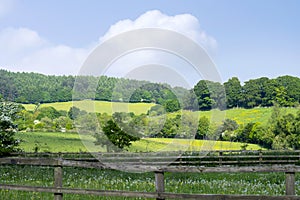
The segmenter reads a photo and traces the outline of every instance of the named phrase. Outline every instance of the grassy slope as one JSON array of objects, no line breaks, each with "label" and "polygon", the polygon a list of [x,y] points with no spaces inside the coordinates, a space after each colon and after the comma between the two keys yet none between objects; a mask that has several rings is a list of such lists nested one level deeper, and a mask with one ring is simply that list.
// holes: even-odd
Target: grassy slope
[{"label": "grassy slope", "polygon": [[[50,106],[51,106],[58,110],[63,110],[67,111],[69,110],[71,106],[75,106],[79,108],[88,112],[106,113],[111,114],[116,111],[121,112],[121,111],[128,112],[132,112],[136,114],[146,113],[154,104],[150,103],[128,103],[114,102],[96,101],[88,100],[84,100],[82,101],[67,102],[63,102],[49,103],[41,104],[39,108]],[[34,104],[23,104],[24,108],[28,110],[34,110],[35,106]]]},{"label": "grassy slope", "polygon": [[[35,146],[37,146],[41,152],[74,152],[87,151],[87,149],[82,142],[87,143],[92,143],[95,139],[91,136],[80,136],[76,133],[56,133],[52,132],[48,133],[38,132],[25,132],[27,133],[20,132],[22,133],[17,133],[17,137],[23,140],[20,147],[26,151],[30,152],[34,151]],[[183,151],[190,150],[196,151],[207,150],[240,150],[242,143],[206,141],[198,140],[177,139],[155,138],[147,138],[133,143],[129,150],[133,152],[146,151],[166,151],[179,150]],[[104,149],[99,146],[95,147],[97,148],[92,147],[89,151],[104,151]],[[247,149],[252,149],[254,150],[262,148],[256,145],[250,144]]]},{"label": "grassy slope", "polygon": [[[18,133],[18,137],[19,137],[26,141],[22,143],[21,146],[26,151],[33,151],[34,147],[38,146],[41,151],[45,151],[62,152],[66,151],[71,152],[87,151],[86,148],[81,141],[78,134],[72,133]],[[221,149],[226,150],[237,150],[241,149],[241,143],[222,142],[200,141],[177,139],[162,139],[154,138],[152,139],[144,139],[134,143],[130,148],[130,151],[159,151],[163,150],[167,151],[174,150],[209,150],[213,149],[217,150]],[[149,108],[155,104],[138,103],[136,104],[116,103],[85,100],[86,101],[68,102],[63,102],[43,104],[39,107],[52,106],[59,110],[68,110],[73,105],[90,112],[94,110],[97,112],[105,112],[109,114],[115,111],[126,111],[133,112],[136,114],[146,113]],[[210,121],[219,123],[226,118],[235,119],[239,124],[243,124],[251,122],[257,122],[263,124],[267,124],[272,112],[272,108],[264,108],[244,109],[240,108],[238,109],[233,109],[222,111],[215,110],[202,112],[193,112],[194,115],[206,116],[212,120]],[[282,108],[283,113],[295,113],[300,109],[290,108]],[[85,136],[84,140],[88,143],[92,143],[93,137],[89,136]],[[259,149],[259,146],[250,144],[247,149]],[[27,110],[34,110],[34,105],[24,105]],[[99,147],[95,147],[92,151],[103,150]],[[179,113],[173,113],[169,115],[175,115]],[[186,113],[190,111],[182,111]]]},{"label": "grassy slope", "polygon": [[[193,114],[201,116],[205,116],[209,118],[213,123],[220,123],[225,119],[227,118],[235,120],[238,124],[246,124],[250,122],[255,122],[259,123],[263,125],[266,125],[271,116],[272,112],[272,107],[265,108],[261,108],[256,108],[250,109],[238,108],[230,109],[222,111],[217,110],[205,111],[201,111],[193,112]],[[299,108],[281,108],[281,110],[283,114],[290,113],[296,114],[297,111],[299,111]],[[173,113],[170,115],[175,115],[179,113]],[[191,112],[189,111],[182,111],[185,112]]]},{"label": "grassy slope", "polygon": [[[71,106],[76,106],[83,110],[90,112],[106,113],[111,114],[114,112],[122,112],[120,111],[128,112],[132,112],[136,114],[146,113],[154,104],[144,103],[129,103],[111,102],[99,101],[83,100],[85,101],[63,102],[49,103],[41,104],[40,108],[44,107],[51,106],[58,110],[63,110],[68,111]],[[236,120],[238,124],[245,124],[251,122],[258,122],[264,124],[266,124],[271,116],[272,108],[256,108],[250,109],[238,108],[221,111],[215,110],[209,111],[205,111],[193,112],[193,114],[201,116],[205,116],[209,118],[214,122],[221,122],[226,118],[228,118]],[[282,108],[283,113],[295,113],[300,109],[292,108]],[[34,104],[24,104],[24,107],[28,110],[34,110],[35,106]],[[173,113],[169,115],[174,115],[179,113]],[[185,112],[190,112],[188,111],[182,111]]]}]

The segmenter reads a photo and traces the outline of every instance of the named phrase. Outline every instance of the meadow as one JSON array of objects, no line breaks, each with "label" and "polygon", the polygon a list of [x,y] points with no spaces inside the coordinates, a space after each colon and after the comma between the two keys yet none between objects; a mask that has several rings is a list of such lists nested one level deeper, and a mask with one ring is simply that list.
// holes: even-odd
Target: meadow
[{"label": "meadow", "polygon": [[[85,145],[92,143],[96,139],[92,136],[75,133],[47,132],[17,132],[16,137],[22,140],[20,147],[22,149],[26,152],[32,152],[36,151],[41,152],[84,152],[91,151],[95,152],[100,151],[105,151],[105,149],[99,146],[91,146],[87,149]],[[144,152],[167,151],[190,151],[213,150],[241,150],[241,146],[245,143],[231,142],[219,141],[197,140],[165,138],[143,138],[140,140],[132,143],[129,149],[130,152]],[[248,144],[247,149],[250,150],[255,150],[262,149],[260,146],[253,144]]]},{"label": "meadow", "polygon": [[[165,188],[166,192],[186,193],[216,194],[243,194],[272,195],[284,195],[285,191],[285,182],[284,173],[195,173],[165,173]],[[112,170],[101,170],[93,169],[73,168],[65,167],[63,177],[63,187],[105,190],[115,190],[136,191],[155,192],[154,177],[154,173],[149,172],[145,173],[131,173]],[[34,186],[53,186],[53,168],[49,167],[19,166],[7,166],[0,167],[0,184],[20,184]],[[53,194],[32,192],[24,192],[4,190],[0,190],[0,196],[2,200],[21,199],[40,199],[47,200],[53,199]],[[143,198],[110,197],[88,196],[68,194],[64,194],[64,199],[77,200],[84,199],[88,200],[111,199],[145,199]],[[300,176],[296,173],[296,184],[298,185],[300,181]],[[300,195],[300,187],[296,187],[296,194]]]},{"label": "meadow", "polygon": [[[38,107],[40,108],[52,106],[57,110],[61,110],[68,111],[70,107],[75,106],[79,108],[88,112],[105,113],[110,115],[115,112],[132,112],[138,115],[143,113],[147,113],[150,108],[156,104],[150,103],[132,103],[112,102],[100,101],[84,100],[82,101],[65,102],[47,103],[42,104]],[[250,122],[259,123],[263,125],[267,124],[271,116],[272,112],[272,107],[257,107],[251,109],[239,108],[235,108],[222,111],[218,110],[202,111],[193,112],[189,111],[180,111],[168,114],[171,116],[177,115],[178,114],[191,113],[197,116],[205,116],[213,122],[221,122],[227,118],[235,120],[239,124],[246,124]],[[289,113],[296,114],[299,108],[288,107],[286,108],[281,108],[281,113],[285,114]],[[33,104],[23,104],[26,110],[33,111],[37,106]]]},{"label": "meadow", "polygon": [[[76,101],[62,102],[48,103],[40,104],[39,108],[48,107],[54,107],[56,110],[60,110],[67,111],[73,106],[77,107],[88,112],[105,113],[109,114],[110,115],[114,112],[132,112],[138,115],[143,113],[147,113],[147,112],[151,107],[155,105],[156,104],[150,103],[126,103],[118,102],[98,101],[88,100],[84,100],[82,101]],[[23,105],[27,111],[33,111],[36,107],[36,105],[32,104],[23,104]]]},{"label": "meadow", "polygon": [[[42,152],[80,152],[91,151],[91,149],[86,149],[85,143],[93,143],[95,137],[88,135],[79,135],[75,133],[36,132],[19,132],[16,137],[22,139],[21,148],[25,151],[29,151],[31,152],[35,150]],[[145,138],[133,143],[133,144],[128,150],[134,152],[157,151],[166,151],[179,150],[183,151],[188,150],[194,151],[203,150],[240,150],[243,143],[212,141],[191,140],[179,139],[155,138]],[[168,114],[171,118],[178,114],[183,114],[187,113],[197,116],[207,116],[212,122],[216,121],[220,123],[227,118],[234,119],[239,125],[251,122],[255,122],[265,126],[272,115],[272,108],[268,108],[258,107],[259,108],[248,109],[238,108],[221,111],[217,110],[193,112],[189,111],[181,111]],[[153,104],[141,103],[126,103],[83,100],[85,101],[63,102],[41,104],[39,108],[51,106],[58,110],[69,110],[71,106],[75,106],[90,112],[106,112],[110,114],[115,111],[131,111],[137,114],[146,113]],[[292,108],[281,108],[282,113],[295,113],[300,109]],[[262,149],[257,145],[249,144],[247,149],[252,150]],[[103,147],[98,146],[92,148],[92,151],[105,151]],[[25,104],[25,108],[29,110],[34,110],[35,105]]]}]

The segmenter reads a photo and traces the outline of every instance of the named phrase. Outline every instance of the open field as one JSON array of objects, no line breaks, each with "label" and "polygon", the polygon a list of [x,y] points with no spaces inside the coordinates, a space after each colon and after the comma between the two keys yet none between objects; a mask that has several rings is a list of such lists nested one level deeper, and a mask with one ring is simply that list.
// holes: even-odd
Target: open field
[{"label": "open field", "polygon": [[[36,150],[40,152],[76,152],[97,151],[105,151],[102,147],[98,146],[87,149],[83,143],[93,143],[94,139],[93,137],[88,135],[84,136],[76,133],[46,132],[20,132],[15,136],[23,141],[20,146],[24,151],[28,152],[32,152]],[[134,152],[143,152],[166,151],[190,151],[213,150],[240,150],[243,143],[228,142],[218,141],[194,140],[183,139],[161,138],[146,138],[133,143],[129,150],[129,151]],[[263,149],[257,145],[249,144],[247,149],[252,150]]]},{"label": "open field", "polygon": [[[171,151],[174,149],[179,150],[196,151],[200,151],[221,150],[241,150],[241,146],[245,143],[233,142],[222,141],[202,140],[180,139],[164,138],[148,138],[144,140],[150,143],[150,146],[152,142],[164,144],[163,148],[161,150]],[[248,144],[247,149],[248,150],[255,150],[264,149],[259,146],[254,144]],[[138,141],[137,144],[135,144],[130,148],[133,149],[138,145]],[[154,146],[153,149],[158,149],[158,146]]]},{"label": "open field", "polygon": [[[85,101],[63,102],[50,103],[40,104],[39,108],[51,106],[58,110],[68,111],[71,106],[75,106],[79,108],[88,112],[107,113],[111,115],[114,112],[132,112],[138,115],[143,113],[147,113],[150,108],[156,104],[148,103],[131,103],[111,102],[99,101],[83,100]],[[235,120],[239,124],[245,124],[251,122],[257,122],[265,125],[268,121],[271,116],[272,111],[272,107],[265,108],[263,107],[257,107],[259,108],[248,109],[240,108],[236,108],[223,111],[216,110],[206,111],[201,111],[193,112],[193,114],[201,116],[205,116],[209,118],[213,122],[221,122],[227,118]],[[299,108],[281,108],[283,113],[295,113],[300,110]],[[28,110],[34,110],[37,105],[31,104],[22,104]],[[191,111],[181,111],[179,112],[172,113],[169,115],[173,115]]]},{"label": "open field", "polygon": [[[148,110],[155,104],[149,103],[130,103],[114,102],[100,101],[84,100],[82,101],[77,101],[49,103],[41,104],[39,108],[52,106],[53,107],[57,110],[62,110],[67,111],[71,108],[69,107],[75,106],[79,108],[88,112],[92,112],[103,113],[111,114],[114,112],[132,112],[138,115],[143,113],[147,113]],[[37,105],[31,104],[23,104],[26,110],[34,110],[36,106]]]},{"label": "open field", "polygon": [[[186,193],[217,194],[239,194],[278,195],[284,195],[285,189],[285,177],[284,173],[165,173],[165,188],[166,192]],[[136,191],[155,192],[155,182],[153,173],[129,173],[120,171],[76,168],[66,167],[64,169],[63,186],[70,188],[80,188],[104,190],[115,190]],[[37,186],[53,186],[53,167],[15,166],[2,165],[0,168],[0,184],[19,184]],[[0,190],[0,195],[2,200],[21,199],[40,199],[47,200],[53,199],[53,194],[32,192],[24,192],[4,190]],[[112,197],[105,197],[82,195],[64,194],[64,199],[76,200],[85,199],[89,200],[104,199],[140,199],[142,198]],[[296,185],[300,180],[300,176],[296,172]],[[296,194],[300,195],[300,187],[296,186]]]},{"label": "open field", "polygon": [[[226,118],[235,120],[239,125],[244,124],[251,123],[249,122],[259,123],[263,125],[266,125],[271,116],[273,108],[271,107],[263,108],[265,107],[258,107],[260,108],[246,109],[242,108],[238,108],[230,109],[222,111],[218,110],[202,111],[192,112],[193,114],[201,116],[205,116],[211,120],[211,122],[216,123],[220,123]],[[282,113],[285,114],[289,113],[296,114],[300,109],[300,108],[295,108],[291,107],[289,108],[280,108]],[[179,112],[175,113],[171,113],[170,115],[174,115],[191,111],[180,111],[180,113]]]}]

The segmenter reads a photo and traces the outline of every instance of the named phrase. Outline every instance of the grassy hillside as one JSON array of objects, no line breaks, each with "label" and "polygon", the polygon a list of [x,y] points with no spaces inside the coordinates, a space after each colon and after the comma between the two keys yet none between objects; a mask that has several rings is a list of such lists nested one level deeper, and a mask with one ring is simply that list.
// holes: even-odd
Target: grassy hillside
[{"label": "grassy hillside", "polygon": [[[75,106],[79,108],[88,112],[92,112],[105,113],[111,114],[114,112],[132,112],[138,115],[143,113],[147,113],[150,108],[156,104],[149,103],[132,103],[110,102],[101,101],[83,100],[85,101],[63,102],[50,103],[40,104],[39,108],[51,106],[58,110],[63,110],[68,111],[71,106]],[[215,110],[207,111],[203,111],[193,112],[193,114],[201,116],[205,116],[209,118],[213,121],[222,122],[226,118],[235,120],[239,124],[245,124],[251,122],[257,122],[262,124],[266,124],[271,116],[272,111],[272,107],[266,107],[268,108],[261,107],[250,109],[236,108],[223,111]],[[283,113],[291,113],[295,114],[300,108],[281,108]],[[34,110],[36,106],[33,104],[22,104],[28,110]],[[172,113],[169,115],[175,115],[179,113]],[[182,111],[185,112],[190,112],[188,111]]]},{"label": "grassy hillside", "polygon": [[[79,108],[88,112],[106,113],[111,114],[116,111],[121,112],[121,111],[126,112],[132,112],[138,115],[138,114],[147,113],[148,110],[155,104],[149,103],[128,103],[116,102],[96,101],[88,100],[84,100],[82,101],[77,101],[49,103],[41,104],[39,108],[51,106],[55,108],[57,110],[63,110],[67,111],[71,108],[69,107],[75,106]],[[36,106],[37,105],[31,104],[23,104],[26,110],[34,110]]]},{"label": "grassy hillside", "polygon": [[[23,141],[20,146],[23,149],[28,152],[32,152],[37,147],[39,152],[84,152],[88,151],[82,142],[83,141],[88,143],[94,141],[94,138],[91,136],[80,136],[76,133],[72,133],[38,132],[20,132],[15,136]],[[133,152],[158,151],[169,151],[178,150],[185,151],[218,150],[240,150],[242,143],[214,141],[193,140],[183,139],[152,138],[147,138],[133,143],[129,150]],[[256,150],[262,148],[257,145],[249,144],[248,149]],[[93,149],[88,149],[91,151],[104,151],[104,149],[98,146]]]},{"label": "grassy hillside", "polygon": [[[201,116],[205,116],[209,118],[213,122],[221,122],[225,119],[227,118],[235,120],[238,124],[246,124],[250,122],[255,122],[260,123],[263,125],[267,124],[269,119],[270,119],[272,112],[273,107],[262,108],[264,107],[258,107],[260,108],[246,109],[242,108],[238,108],[230,109],[222,111],[218,110],[205,111],[201,111],[193,112],[193,114]],[[299,109],[300,108],[281,108],[282,113],[284,114],[291,113],[296,114]],[[173,113],[170,115],[175,115],[179,113]],[[185,112],[191,112],[189,111],[182,111]]]}]

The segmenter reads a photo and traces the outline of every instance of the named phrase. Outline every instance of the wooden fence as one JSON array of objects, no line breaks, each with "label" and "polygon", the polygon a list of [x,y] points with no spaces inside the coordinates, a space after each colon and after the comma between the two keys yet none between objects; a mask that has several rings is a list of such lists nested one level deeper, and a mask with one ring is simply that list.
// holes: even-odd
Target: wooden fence
[{"label": "wooden fence", "polygon": [[[35,154],[19,155],[15,155],[12,157],[4,157],[0,158],[0,164],[47,166],[54,167],[54,182],[53,187],[43,187],[14,185],[0,184],[0,189],[14,190],[34,192],[43,192],[54,193],[54,200],[63,200],[63,194],[80,194],[106,196],[139,197],[161,199],[185,199],[224,200],[241,199],[254,200],[262,199],[267,200],[276,199],[289,200],[300,199],[300,196],[295,196],[295,173],[300,172],[299,159],[300,159],[299,152],[283,152],[275,157],[275,155],[267,152],[255,152],[251,151],[243,152],[222,151],[220,152],[213,152],[212,154],[201,157],[195,153],[186,153],[183,155],[175,156],[174,152],[168,154],[171,158],[164,157],[166,161],[162,161],[163,155],[153,154],[153,157],[149,156],[147,161],[140,161],[145,157],[133,156],[135,154],[100,154],[105,162],[101,162],[91,156],[75,154],[71,159],[70,154]],[[253,173],[260,172],[281,172],[286,174],[285,179],[286,195],[282,196],[237,195],[219,195],[197,194],[189,194],[169,193],[165,192],[164,172],[183,173],[189,172],[204,173],[238,173],[249,172]],[[121,167],[125,170],[132,171],[154,171],[156,192],[123,191],[105,190],[77,189],[63,187],[63,167],[76,167],[106,169],[117,169]],[[151,166],[148,162],[151,161]],[[119,165],[122,161],[122,166]]]}]

